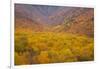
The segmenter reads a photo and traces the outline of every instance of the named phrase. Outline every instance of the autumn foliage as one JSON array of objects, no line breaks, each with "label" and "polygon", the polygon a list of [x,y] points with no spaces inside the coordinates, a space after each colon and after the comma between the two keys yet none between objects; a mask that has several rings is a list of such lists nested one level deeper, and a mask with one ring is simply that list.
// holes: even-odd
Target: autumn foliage
[{"label": "autumn foliage", "polygon": [[25,64],[39,64],[50,63],[67,62],[85,61],[93,60],[94,59],[93,54],[94,56],[93,51],[94,51],[93,44],[93,40],[92,38],[88,38],[85,36],[80,36],[64,33],[60,33],[44,32],[39,32],[29,33],[21,32],[23,33],[16,32],[15,35],[15,63],[16,65]]}]

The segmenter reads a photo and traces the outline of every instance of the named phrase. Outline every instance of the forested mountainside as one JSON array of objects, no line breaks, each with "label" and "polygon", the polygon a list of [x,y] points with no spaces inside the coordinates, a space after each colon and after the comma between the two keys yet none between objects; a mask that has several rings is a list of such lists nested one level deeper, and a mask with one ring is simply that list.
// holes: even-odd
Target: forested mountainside
[{"label": "forested mountainside", "polygon": [[23,28],[29,29],[33,31],[43,31],[58,32],[67,32],[76,34],[83,35],[83,34],[89,36],[89,37],[93,37],[94,33],[93,35],[94,23],[93,25],[94,21],[94,12],[93,14],[94,10],[91,8],[78,8],[80,7],[74,8],[70,7],[70,8],[55,6],[57,7],[53,6],[42,6],[42,9],[41,6],[33,6],[31,5],[30,7],[30,5],[26,7],[26,5],[15,5],[15,24],[16,28],[25,29]]},{"label": "forested mountainside", "polygon": [[57,6],[39,5],[20,4],[15,4],[15,20],[14,45],[14,59],[15,65],[34,64],[54,63],[69,62],[74,62],[89,61],[93,61],[94,59],[94,20],[94,9],[92,8],[74,7]]}]

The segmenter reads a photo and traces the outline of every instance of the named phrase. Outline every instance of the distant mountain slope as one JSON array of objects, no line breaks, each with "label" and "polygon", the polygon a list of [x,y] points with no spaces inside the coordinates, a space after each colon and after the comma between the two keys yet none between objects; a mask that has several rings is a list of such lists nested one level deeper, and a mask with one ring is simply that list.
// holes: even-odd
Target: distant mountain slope
[{"label": "distant mountain slope", "polygon": [[[15,29],[19,31],[19,30],[30,31],[34,31],[32,32],[37,31],[42,31],[43,29],[43,23],[42,25],[39,21],[38,23],[39,18],[36,16],[40,16],[42,15],[37,12],[39,11],[34,10],[36,11],[32,11],[31,7],[32,9],[32,6],[20,5],[15,5],[15,26],[16,28]],[[33,13],[34,13],[34,14],[33,15]]]},{"label": "distant mountain slope", "polygon": [[91,37],[93,37],[94,33],[93,34],[94,30],[94,9],[92,8],[88,8],[72,7],[53,6],[37,5],[30,5],[22,4],[24,5],[20,4],[16,4],[15,7],[15,25],[16,29],[15,27],[16,30],[21,30],[19,29],[34,31],[32,32],[37,31],[37,32],[39,31],[58,32],[71,33],[81,35],[85,35]]},{"label": "distant mountain slope", "polygon": [[78,34],[82,35],[86,35],[90,37],[93,37],[94,35],[94,13],[92,9],[90,10],[91,9],[87,10],[82,14],[76,17],[75,21],[71,26],[68,31],[69,32]]},{"label": "distant mountain slope", "polygon": [[15,30],[20,30],[31,31],[35,32],[33,31],[42,31],[43,29],[43,25],[40,24],[32,20],[25,18],[15,18],[15,28],[16,26]]},{"label": "distant mountain slope", "polygon": [[71,11],[67,14],[66,12],[66,14],[64,13],[63,12],[64,16],[64,20],[63,23],[56,26],[55,26],[53,31],[59,32],[63,32],[61,31],[65,32],[77,34],[81,35],[85,35],[91,37],[93,37],[94,33],[93,34],[94,30],[94,13],[93,9],[90,8],[88,9],[85,8],[83,9],[78,8],[78,9]]}]

